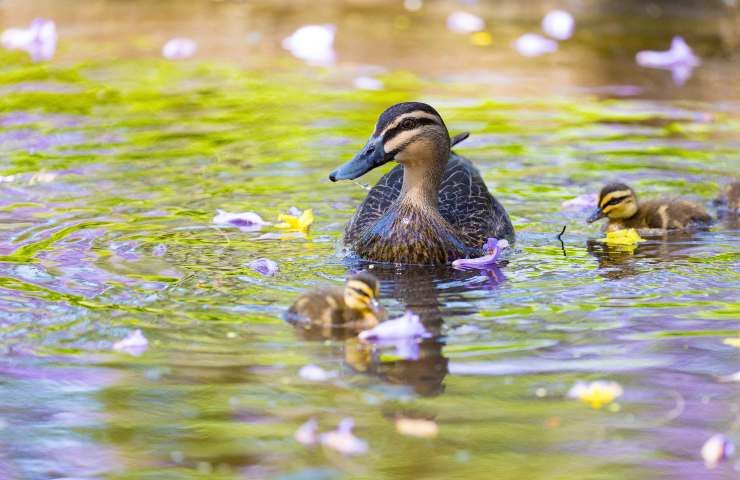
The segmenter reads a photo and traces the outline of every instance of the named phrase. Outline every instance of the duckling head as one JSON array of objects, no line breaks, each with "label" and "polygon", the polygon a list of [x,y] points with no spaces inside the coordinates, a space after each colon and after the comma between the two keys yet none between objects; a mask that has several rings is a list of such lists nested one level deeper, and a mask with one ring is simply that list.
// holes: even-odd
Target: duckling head
[{"label": "duckling head", "polygon": [[635,215],[637,211],[637,200],[636,195],[632,189],[623,183],[611,183],[602,188],[598,198],[598,206],[587,219],[588,223],[592,223],[602,218],[606,217],[612,220],[626,219]]},{"label": "duckling head", "polygon": [[331,181],[356,179],[369,171],[393,160],[400,162],[406,167],[421,165],[427,168],[432,164],[446,162],[450,152],[451,145],[448,131],[439,113],[432,106],[418,102],[403,102],[395,105],[387,109],[380,115],[372,135],[367,143],[355,157],[329,175]]},{"label": "duckling head", "polygon": [[374,311],[378,309],[377,299],[379,292],[379,281],[372,275],[365,272],[361,272],[348,278],[345,285],[344,294],[344,299],[345,303],[350,309],[360,311]]}]

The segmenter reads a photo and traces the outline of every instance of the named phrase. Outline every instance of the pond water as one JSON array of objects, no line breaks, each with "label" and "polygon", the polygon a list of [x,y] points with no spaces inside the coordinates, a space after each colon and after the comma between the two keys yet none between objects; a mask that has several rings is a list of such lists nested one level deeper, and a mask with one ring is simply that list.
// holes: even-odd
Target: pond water
[{"label": "pond water", "polygon": [[[56,20],[60,36],[58,55],[49,63],[31,63],[24,52],[0,52],[0,478],[270,478],[293,479],[364,478],[544,478],[553,479],[738,478],[735,459],[708,471],[699,453],[704,441],[716,432],[740,442],[740,390],[721,378],[740,370],[740,350],[722,341],[740,332],[738,224],[719,222],[706,232],[648,240],[632,250],[600,246],[598,225],[586,225],[587,212],[562,209],[562,202],[597,190],[608,180],[621,179],[646,196],[675,193],[714,209],[711,202],[740,168],[740,21],[731,1],[702,11],[690,3],[572,2],[577,33],[556,52],[536,59],[519,57],[509,43],[520,34],[536,30],[548,4],[424,2],[420,12],[405,11],[400,2],[153,2],[100,1],[83,8],[71,1],[15,0],[0,4],[3,27],[23,26],[38,15]],[[338,284],[358,266],[343,258],[342,229],[367,191],[354,182],[329,183],[327,175],[361,148],[383,108],[405,100],[423,100],[439,108],[452,133],[472,132],[456,151],[475,161],[490,189],[510,212],[518,241],[498,270],[484,273],[435,268],[372,266],[382,282],[382,303],[394,317],[410,308],[434,334],[410,360],[389,349],[365,350],[351,339],[307,338],[281,319],[284,311],[302,291],[323,284]],[[316,219],[307,237],[260,237],[275,227],[250,232],[213,226],[216,211],[253,211],[272,223],[292,206],[313,209]],[[280,40],[307,23],[336,24],[336,63],[322,67],[307,66],[280,48]],[[636,50],[668,48],[672,34],[683,34],[703,61],[684,86],[675,85],[669,72],[635,66]],[[354,458],[297,443],[293,432],[312,417],[327,431],[351,416],[369,452]],[[566,395],[576,381],[618,381],[625,394],[599,410]],[[445,16],[462,7],[487,19],[492,43],[445,31]],[[198,55],[181,63],[158,58],[162,42],[172,36],[191,36],[199,43]],[[440,429],[436,439],[400,435],[393,424],[397,416],[432,418]],[[112,345],[137,328],[149,339],[148,349],[139,356],[113,351]],[[280,273],[265,278],[245,264],[262,256],[279,262]],[[337,375],[324,382],[311,382],[297,373],[311,363]],[[381,80],[382,90],[357,89],[353,80],[366,75]],[[373,172],[359,181],[373,184],[383,172]],[[563,245],[555,238],[565,224]]]}]

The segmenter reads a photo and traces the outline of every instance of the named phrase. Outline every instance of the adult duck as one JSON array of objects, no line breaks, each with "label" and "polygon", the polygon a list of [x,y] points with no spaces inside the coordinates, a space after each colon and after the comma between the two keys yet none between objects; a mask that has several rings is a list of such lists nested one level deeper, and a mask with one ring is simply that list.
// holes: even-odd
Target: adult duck
[{"label": "adult duck", "polygon": [[513,241],[514,230],[507,212],[489,192],[479,172],[468,159],[451,152],[451,147],[469,136],[462,133],[451,140],[443,119],[435,109],[425,103],[407,102],[392,106],[382,113],[368,142],[354,158],[330,174],[331,181],[356,179],[371,170],[392,161],[400,163],[379,180],[356,211],[345,231],[344,240],[359,257],[374,261],[411,264],[445,264],[460,258],[478,257],[484,254],[483,247],[489,237]]}]

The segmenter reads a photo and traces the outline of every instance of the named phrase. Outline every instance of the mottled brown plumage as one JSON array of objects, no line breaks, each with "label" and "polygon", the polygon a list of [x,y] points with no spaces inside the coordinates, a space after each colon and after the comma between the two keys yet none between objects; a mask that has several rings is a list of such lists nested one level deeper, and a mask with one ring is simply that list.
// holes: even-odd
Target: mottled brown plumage
[{"label": "mottled brown plumage", "polygon": [[377,279],[373,276],[364,272],[351,276],[343,286],[325,286],[302,294],[287,311],[286,318],[289,322],[309,328],[318,326],[330,329],[337,328],[351,330],[358,330],[370,328],[376,325],[382,317],[382,310],[376,306],[376,299],[379,293],[379,285]]},{"label": "mottled brown plumage", "polygon": [[600,192],[597,209],[588,221],[592,222],[604,217],[609,219],[604,231],[613,231],[628,228],[634,228],[640,230],[657,230],[662,231],[687,229],[705,226],[712,221],[712,217],[700,206],[682,199],[667,198],[638,201],[636,195],[632,189],[623,183],[614,183],[606,185]]},{"label": "mottled brown plumage", "polygon": [[451,139],[439,114],[431,107],[425,104],[411,102],[392,106],[381,115],[370,141],[352,161],[331,174],[330,179],[356,178],[367,171],[391,160],[397,160],[400,164],[383,176],[358,208],[345,231],[345,241],[360,257],[381,262],[422,264],[446,264],[456,259],[483,255],[482,247],[489,237],[506,238],[513,242],[514,229],[504,208],[492,197],[478,171],[468,160],[450,151],[451,146],[465,139],[467,134],[457,135]]},{"label": "mottled brown plumage", "polygon": [[730,183],[723,189],[720,195],[714,202],[717,208],[718,214],[720,218],[731,219],[737,219],[737,217],[740,213],[740,181]]}]

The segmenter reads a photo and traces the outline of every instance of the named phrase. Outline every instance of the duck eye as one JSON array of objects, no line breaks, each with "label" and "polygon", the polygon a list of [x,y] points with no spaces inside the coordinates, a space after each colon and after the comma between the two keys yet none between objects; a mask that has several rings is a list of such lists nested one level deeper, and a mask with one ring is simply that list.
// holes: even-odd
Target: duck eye
[{"label": "duck eye", "polygon": [[414,119],[408,118],[402,121],[400,125],[402,129],[411,129],[415,127],[416,126],[416,122]]}]

